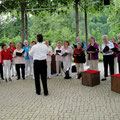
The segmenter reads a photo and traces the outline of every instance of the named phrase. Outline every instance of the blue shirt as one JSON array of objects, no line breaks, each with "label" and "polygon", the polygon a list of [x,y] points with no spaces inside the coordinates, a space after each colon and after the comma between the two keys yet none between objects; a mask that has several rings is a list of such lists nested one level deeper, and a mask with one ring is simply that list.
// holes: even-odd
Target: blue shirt
[{"label": "blue shirt", "polygon": [[27,49],[25,45],[23,48],[24,49],[26,54],[25,59],[25,60],[29,60],[30,59],[28,54],[30,49],[30,47],[29,45]]},{"label": "blue shirt", "polygon": [[[81,43],[83,46],[83,48],[86,52],[86,44],[82,42]],[[77,45],[77,42],[74,44]]]}]

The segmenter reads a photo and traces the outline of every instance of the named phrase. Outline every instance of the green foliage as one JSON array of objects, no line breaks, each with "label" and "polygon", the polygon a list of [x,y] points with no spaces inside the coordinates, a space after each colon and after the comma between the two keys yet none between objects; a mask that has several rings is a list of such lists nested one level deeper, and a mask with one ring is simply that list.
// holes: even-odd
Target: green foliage
[{"label": "green foliage", "polygon": [[[54,48],[59,40],[63,42],[66,40],[70,41],[71,45],[75,42],[75,33],[76,29],[75,20],[75,12],[74,8],[63,8],[61,9],[57,9],[55,13],[55,11],[51,12],[47,10],[46,11],[42,11],[37,13],[37,16],[32,13],[29,13],[28,20],[28,26],[29,42],[36,39],[36,34],[41,33],[44,35],[44,40],[49,40]],[[86,8],[88,12],[88,34],[89,38],[92,36],[94,36],[101,47],[102,41],[102,35],[107,34],[109,35],[109,39],[112,37],[117,37],[117,34],[120,33],[120,22],[119,24],[120,18],[120,10],[119,12],[120,4],[120,0],[114,0],[114,3],[109,6],[102,8],[101,1],[100,3],[92,4],[92,5],[87,2],[83,0],[81,0],[81,1],[80,5],[84,4],[83,5],[82,7],[86,7]],[[16,12],[11,12],[10,16],[8,16],[6,20],[5,18],[4,20],[0,18],[0,43],[4,42],[7,43],[10,41],[14,41],[16,43],[20,41],[21,31],[21,22],[20,13]],[[79,35],[81,38],[81,40],[85,42],[85,36],[84,17],[84,13],[83,8],[79,7],[79,20],[80,18],[79,25],[80,29],[78,30],[80,31]],[[74,0],[63,1],[59,0],[53,0],[50,4],[45,7],[52,6],[59,6],[70,5],[74,4]],[[30,4],[27,8],[34,7],[32,8],[39,7],[41,2],[41,7],[45,6],[47,0],[44,1],[44,3],[40,0],[38,4],[38,0],[32,1],[34,0],[28,0]],[[16,7],[17,2],[20,3],[20,2],[21,1],[17,0],[14,8],[20,8],[20,6]],[[97,0],[90,0],[91,2],[95,2]],[[7,8],[7,1],[5,4]],[[99,6],[96,8],[97,4]],[[10,8],[9,4],[11,3],[8,4],[9,8]]]}]

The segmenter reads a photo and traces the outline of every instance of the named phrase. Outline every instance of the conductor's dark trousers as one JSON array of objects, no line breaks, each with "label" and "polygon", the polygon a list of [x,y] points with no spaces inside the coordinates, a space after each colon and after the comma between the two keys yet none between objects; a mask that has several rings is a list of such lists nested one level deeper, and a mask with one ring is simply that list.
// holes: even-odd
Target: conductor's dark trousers
[{"label": "conductor's dark trousers", "polygon": [[34,69],[35,83],[36,93],[39,94],[41,93],[40,81],[40,77],[41,77],[42,85],[43,85],[44,93],[46,96],[48,94],[47,81],[47,65],[46,60],[34,60]]}]

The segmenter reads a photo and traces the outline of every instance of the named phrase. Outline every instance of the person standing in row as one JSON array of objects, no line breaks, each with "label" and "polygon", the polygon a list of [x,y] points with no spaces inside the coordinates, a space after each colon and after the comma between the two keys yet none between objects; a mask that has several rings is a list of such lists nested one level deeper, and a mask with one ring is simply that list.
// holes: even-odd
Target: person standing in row
[{"label": "person standing in row", "polygon": [[50,79],[51,79],[51,66],[52,56],[53,52],[52,54],[52,48],[53,47],[49,46],[49,41],[47,40],[46,39],[45,43],[48,48],[49,52],[47,56],[47,78]]},{"label": "person standing in row", "polygon": [[1,62],[1,47],[0,49],[0,71],[1,79],[4,80],[3,75],[3,66]]},{"label": "person standing in row", "polygon": [[[8,49],[13,56],[13,53],[16,48],[13,43],[14,42],[10,42],[9,44],[9,48]],[[15,74],[15,68],[14,59],[13,62],[11,66],[11,73],[13,77]]]},{"label": "person standing in row", "polygon": [[[117,67],[118,69],[117,65],[118,55],[115,51],[114,53],[114,74],[117,74]],[[116,42],[116,38],[114,36],[111,40],[111,41],[114,45],[114,48],[118,48],[118,44]]]},{"label": "person standing in row", "polygon": [[[56,47],[54,52],[56,61],[56,68],[57,76],[58,76],[60,72],[60,75],[62,75],[62,71],[61,67],[62,61],[61,50],[62,52],[62,45],[61,41],[58,41],[57,47]],[[59,72],[59,70],[60,70],[60,71]]]},{"label": "person standing in row", "polygon": [[[98,61],[99,58],[98,57],[99,49],[99,45],[95,42],[95,38],[93,37],[90,38],[90,43],[87,48],[88,58],[90,66],[90,69],[93,70],[98,70],[98,65],[99,59]],[[91,49],[91,50],[88,49],[92,48]]]},{"label": "person standing in row", "polygon": [[29,52],[30,48],[29,44],[27,40],[24,41],[24,45],[23,49],[24,49],[26,54],[25,59],[25,73],[26,77],[30,75],[31,71],[31,67],[30,63]]},{"label": "person standing in row", "polygon": [[[34,78],[34,71],[33,73],[34,69],[33,71],[34,65],[33,67],[34,63],[33,57],[29,56],[30,60],[31,70],[32,68],[31,72],[32,70],[33,80]],[[30,51],[31,49],[36,43],[36,41],[32,41],[30,45]]]},{"label": "person standing in row", "polygon": [[7,81],[5,82],[9,81],[7,80],[12,81],[11,76],[11,72],[10,71],[11,65],[13,61],[12,55],[11,54],[9,50],[8,50],[6,45],[4,43],[2,46],[3,51],[2,49],[1,54],[1,62],[4,67],[3,66],[4,72],[4,79]]},{"label": "person standing in row", "polygon": [[71,78],[72,76],[71,70],[72,58],[73,52],[71,47],[69,46],[69,42],[67,41],[64,42],[64,48],[63,46],[62,50],[61,54],[62,52],[63,62],[63,69],[65,72],[69,70],[69,74]]},{"label": "person standing in row", "polygon": [[75,40],[77,40],[75,44],[77,47],[77,43],[81,43],[81,47],[86,51],[86,44],[82,42],[79,36],[75,38],[77,39]]},{"label": "person standing in row", "polygon": [[18,43],[16,47],[16,49],[13,54],[14,62],[15,62],[15,66],[17,74],[17,80],[21,79],[20,78],[20,69],[21,69],[23,81],[25,78],[25,61],[24,56],[25,58],[25,52],[22,48],[22,47],[21,43]]},{"label": "person standing in row", "polygon": [[114,74],[114,53],[111,49],[115,48],[114,47],[114,44],[112,42],[108,41],[108,36],[107,35],[103,35],[103,42],[104,42],[102,46],[103,59],[104,67],[104,78],[101,80],[104,81],[106,80],[106,77],[108,77],[108,64],[109,66],[111,75]]},{"label": "person standing in row", "polygon": [[39,95],[41,94],[40,80],[40,76],[41,76],[42,84],[43,84],[44,94],[46,97],[48,94],[47,79],[47,65],[46,58],[47,60],[47,55],[49,52],[48,47],[43,43],[41,42],[43,42],[43,38],[42,34],[38,34],[37,37],[37,39],[38,43],[32,47],[30,51],[29,50],[29,55],[33,57],[34,63],[34,72],[35,80],[36,94]]},{"label": "person standing in row", "polygon": [[85,59],[85,53],[83,48],[82,47],[81,43],[78,42],[77,44],[77,48],[74,49],[73,58],[74,56],[74,63],[76,63],[77,73],[77,79],[80,79],[81,78],[81,74],[84,70],[84,65],[82,64],[86,62],[84,61],[83,60],[83,56]]}]

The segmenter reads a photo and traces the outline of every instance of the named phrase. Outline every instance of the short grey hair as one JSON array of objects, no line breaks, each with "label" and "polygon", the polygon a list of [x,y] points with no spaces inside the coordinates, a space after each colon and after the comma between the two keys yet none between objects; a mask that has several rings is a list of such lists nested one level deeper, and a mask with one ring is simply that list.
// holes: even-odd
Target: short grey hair
[{"label": "short grey hair", "polygon": [[103,34],[102,39],[104,38],[107,38],[108,40],[108,35],[104,35]]},{"label": "short grey hair", "polygon": [[77,35],[76,39],[80,39],[79,35],[78,37]]},{"label": "short grey hair", "polygon": [[25,39],[24,44],[27,42],[28,43],[27,39],[26,41]]}]

